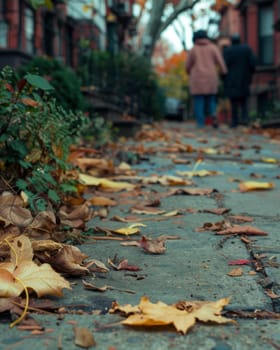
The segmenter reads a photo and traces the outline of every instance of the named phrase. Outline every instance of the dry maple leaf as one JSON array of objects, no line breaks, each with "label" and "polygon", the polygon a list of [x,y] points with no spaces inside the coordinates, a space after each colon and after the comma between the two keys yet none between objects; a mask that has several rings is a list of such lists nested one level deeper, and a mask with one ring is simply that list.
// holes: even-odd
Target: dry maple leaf
[{"label": "dry maple leaf", "polygon": [[174,305],[168,305],[160,301],[156,303],[151,303],[148,297],[145,296],[141,298],[139,305],[135,306],[127,305],[121,306],[117,303],[113,303],[112,307],[109,311],[112,313],[120,311],[129,317],[120,323],[131,326],[164,326],[173,324],[176,330],[185,334],[191,327],[195,325],[196,321],[209,322],[213,322],[221,324],[232,322],[235,322],[232,320],[221,316],[221,312],[224,306],[229,303],[229,298],[225,298],[215,302],[186,302],[186,301],[178,303]]},{"label": "dry maple leaf", "polygon": [[49,295],[62,296],[62,288],[67,288],[71,289],[69,282],[53,270],[51,266],[47,264],[43,264],[39,266],[32,261],[33,253],[31,243],[28,237],[24,236],[16,237],[13,242],[9,243],[11,246],[11,262],[5,262],[0,264],[0,297],[13,297],[18,296],[27,288],[32,289],[40,297],[44,295]]}]

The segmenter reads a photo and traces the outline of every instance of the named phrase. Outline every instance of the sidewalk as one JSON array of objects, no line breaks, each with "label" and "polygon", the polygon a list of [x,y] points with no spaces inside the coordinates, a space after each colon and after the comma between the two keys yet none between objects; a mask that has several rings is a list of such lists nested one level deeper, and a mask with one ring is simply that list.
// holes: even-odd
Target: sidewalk
[{"label": "sidewalk", "polygon": [[[165,254],[151,254],[136,246],[123,246],[119,240],[90,240],[79,247],[85,254],[104,263],[111,270],[107,273],[96,273],[94,281],[89,275],[85,279],[101,287],[105,285],[115,288],[102,293],[84,289],[81,278],[71,279],[73,290],[64,290],[64,297],[51,299],[53,308],[60,308],[61,313],[38,314],[34,311],[30,314],[43,328],[42,334],[36,334],[9,327],[10,318],[0,314],[0,350],[55,349],[78,349],[74,342],[74,327],[86,327],[92,332],[96,342],[95,349],[106,350],[142,349],[157,350],[173,349],[204,350],[267,350],[280,348],[280,238],[279,233],[280,205],[280,139],[274,140],[267,136],[249,133],[246,128],[228,129],[225,125],[218,129],[206,128],[198,131],[191,123],[165,123],[154,134],[151,129],[136,140],[129,139],[121,145],[125,152],[134,152],[141,149],[143,153],[138,155],[139,163],[132,166],[137,172],[137,176],[175,176],[194,181],[192,186],[152,184],[142,185],[142,194],[137,198],[126,197],[116,193],[111,195],[119,202],[117,206],[110,208],[108,217],[104,220],[93,218],[88,227],[103,227],[114,229],[128,225],[111,219],[114,217],[138,217],[137,221],[146,225],[141,227],[141,234],[129,238],[139,240],[142,234],[152,239],[163,235],[180,237],[167,240]],[[226,317],[233,318],[238,323],[221,325],[199,322],[184,336],[171,327],[134,328],[116,324],[123,319],[120,315],[107,313],[113,301],[117,301],[120,305],[128,304],[137,305],[144,294],[153,302],[161,301],[167,304],[173,304],[183,300],[215,301],[229,296],[231,300],[224,313]],[[202,229],[203,225],[216,224],[223,221],[233,224],[253,226],[267,233],[263,236],[239,235],[216,235],[215,231]],[[171,216],[131,213],[132,201],[136,199],[140,202],[160,198],[160,208]],[[240,192],[239,186],[242,181],[272,182],[274,186],[271,190]],[[140,271],[117,271],[108,266],[108,259],[126,258],[130,264],[140,267]],[[188,195],[181,193],[167,197],[166,192],[178,188],[213,189],[209,195]],[[222,173],[208,176],[180,175],[193,170],[198,171],[205,170]],[[218,215],[210,210],[226,208],[224,214]],[[234,277],[227,275],[238,268],[240,276]],[[245,217],[251,218],[253,222],[245,222]],[[177,215],[170,214],[177,210]],[[197,159],[203,160],[196,164]]]}]

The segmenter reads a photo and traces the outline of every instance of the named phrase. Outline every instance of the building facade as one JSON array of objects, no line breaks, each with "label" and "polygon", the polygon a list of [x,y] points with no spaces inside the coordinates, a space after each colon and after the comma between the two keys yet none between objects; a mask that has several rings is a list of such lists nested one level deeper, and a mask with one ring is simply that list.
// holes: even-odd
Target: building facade
[{"label": "building facade", "polygon": [[29,0],[0,0],[0,68],[6,65],[14,66],[18,66],[29,60],[34,56],[45,56],[58,59],[64,63],[74,68],[77,67],[79,60],[79,45],[83,42],[88,42],[91,49],[104,51],[107,50],[115,52],[121,48],[129,44],[129,41],[134,34],[135,29],[133,26],[133,8],[134,0],[86,0],[82,1],[70,0],[66,1],[60,0],[52,0],[53,5],[52,8],[41,7],[36,10],[31,6]]},{"label": "building facade", "polygon": [[220,28],[221,38],[227,38],[234,33],[240,33],[242,41],[247,43],[253,50],[257,57],[258,64],[251,88],[251,94],[250,109],[259,115],[265,117],[267,113],[271,110],[275,101],[280,101],[280,34],[279,30],[280,8],[280,0],[242,0],[235,5],[229,4],[218,10],[221,15]]}]

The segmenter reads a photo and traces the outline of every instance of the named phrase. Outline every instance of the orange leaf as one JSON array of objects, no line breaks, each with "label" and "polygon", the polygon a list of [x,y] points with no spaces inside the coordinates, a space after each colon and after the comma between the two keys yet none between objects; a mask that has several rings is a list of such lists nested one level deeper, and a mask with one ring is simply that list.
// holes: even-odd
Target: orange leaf
[{"label": "orange leaf", "polygon": [[21,102],[24,104],[28,106],[35,107],[36,107],[40,104],[38,102],[30,98],[23,98],[22,97]]}]

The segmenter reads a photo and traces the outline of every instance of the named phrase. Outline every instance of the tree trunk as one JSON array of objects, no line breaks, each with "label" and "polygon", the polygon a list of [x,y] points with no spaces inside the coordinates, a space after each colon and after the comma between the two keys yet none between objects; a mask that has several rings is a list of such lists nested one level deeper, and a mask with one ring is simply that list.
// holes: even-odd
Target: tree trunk
[{"label": "tree trunk", "polygon": [[145,29],[140,46],[140,54],[144,55],[149,59],[151,59],[156,43],[163,31],[182,13],[192,8],[192,7],[201,0],[181,0],[178,5],[174,6],[171,14],[163,21],[162,19],[167,1],[168,0],[151,0],[151,4],[150,17]]}]

